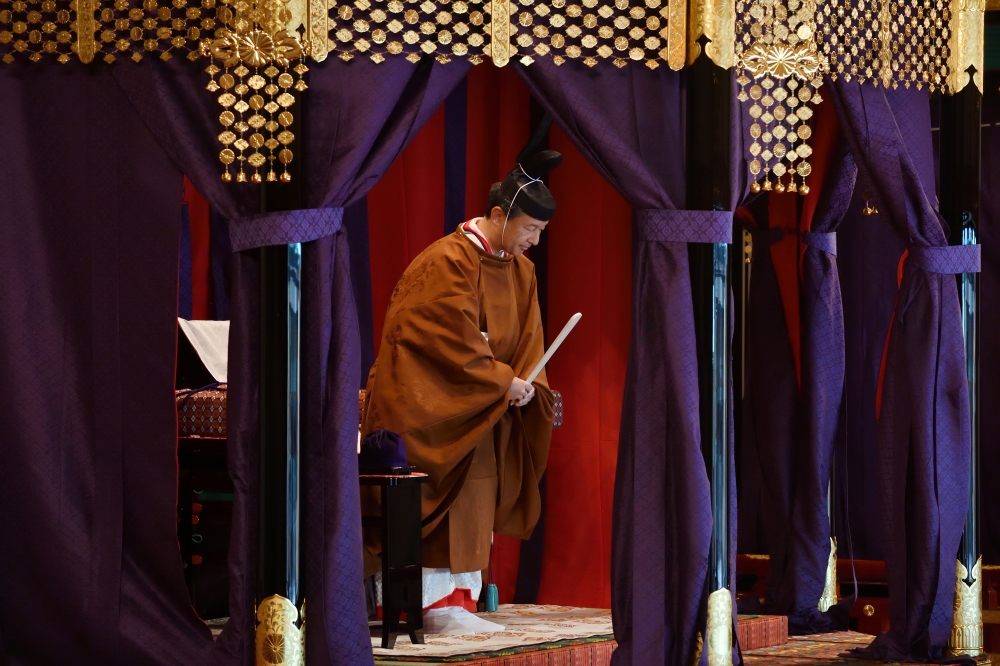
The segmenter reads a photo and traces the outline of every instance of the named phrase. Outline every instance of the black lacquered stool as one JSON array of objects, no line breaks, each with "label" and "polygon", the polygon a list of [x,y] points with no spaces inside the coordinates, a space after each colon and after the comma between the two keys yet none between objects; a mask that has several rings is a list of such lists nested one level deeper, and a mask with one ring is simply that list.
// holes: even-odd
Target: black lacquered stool
[{"label": "black lacquered stool", "polygon": [[[421,499],[420,484],[427,480],[427,475],[422,473],[404,474],[360,474],[360,485],[381,486],[381,516],[362,516],[362,527],[381,529],[382,557],[382,607],[383,611],[381,648],[393,649],[397,633],[403,624],[413,644],[423,644],[422,607],[421,516]],[[399,620],[402,611],[408,616],[404,623]]]}]

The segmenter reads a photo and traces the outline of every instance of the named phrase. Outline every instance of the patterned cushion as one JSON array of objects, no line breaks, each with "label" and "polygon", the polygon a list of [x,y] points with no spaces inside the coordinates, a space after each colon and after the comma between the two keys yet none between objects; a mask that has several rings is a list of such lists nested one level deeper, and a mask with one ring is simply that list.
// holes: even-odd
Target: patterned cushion
[{"label": "patterned cushion", "polygon": [[176,396],[178,424],[178,436],[183,437],[202,437],[225,438],[227,434],[226,422],[227,412],[227,385],[223,384],[216,388],[192,392],[182,390],[176,391]]}]

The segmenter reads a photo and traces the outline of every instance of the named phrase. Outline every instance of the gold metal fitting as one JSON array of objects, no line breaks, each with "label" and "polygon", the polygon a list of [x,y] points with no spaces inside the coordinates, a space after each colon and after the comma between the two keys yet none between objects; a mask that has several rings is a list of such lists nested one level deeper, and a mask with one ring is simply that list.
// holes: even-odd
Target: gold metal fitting
[{"label": "gold metal fitting", "polygon": [[255,639],[256,649],[256,666],[305,666],[304,640],[305,635],[304,616],[300,627],[296,625],[301,615],[291,601],[279,595],[272,595],[261,602],[256,614],[257,624]]},{"label": "gold metal fitting", "polygon": [[708,599],[706,637],[705,643],[708,651],[708,666],[732,666],[733,629],[732,613],[733,609],[732,595],[728,589],[720,589],[710,593]]},{"label": "gold metal fitting", "polygon": [[870,216],[874,214],[878,214],[878,209],[872,205],[870,200],[872,197],[871,193],[867,190],[865,190],[862,195],[865,202],[865,204],[862,210],[862,214],[866,216]]},{"label": "gold metal fitting", "polygon": [[[947,653],[951,656],[967,656],[978,657],[983,654],[984,636],[982,617],[982,597],[981,593],[982,583],[982,561],[981,556],[970,573],[961,562],[957,562],[956,571],[955,596],[952,628],[948,643]],[[966,581],[971,580],[971,585]]]},{"label": "gold metal fitting", "polygon": [[828,559],[824,590],[818,604],[818,609],[822,612],[826,612],[838,602],[837,584],[836,575],[836,565],[837,543],[835,538],[831,537],[831,549]]}]

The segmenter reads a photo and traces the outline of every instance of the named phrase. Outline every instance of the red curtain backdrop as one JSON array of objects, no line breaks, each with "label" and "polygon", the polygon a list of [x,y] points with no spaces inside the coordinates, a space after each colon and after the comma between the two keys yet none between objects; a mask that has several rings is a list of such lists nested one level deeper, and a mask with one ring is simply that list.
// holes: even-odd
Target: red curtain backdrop
[{"label": "red curtain backdrop", "polygon": [[550,147],[564,154],[563,163],[550,175],[550,187],[559,207],[549,226],[549,308],[550,335],[554,335],[574,312],[583,312],[583,319],[548,366],[549,383],[563,393],[565,401],[564,427],[554,431],[547,472],[547,513],[542,578],[538,603],[610,608],[611,516],[620,419],[631,325],[632,209],[603,179],[555,126],[550,134]]},{"label": "red curtain backdrop", "polygon": [[814,124],[813,155],[810,161],[813,166],[813,173],[809,176],[810,190],[806,196],[790,192],[780,193],[773,191],[768,193],[768,217],[770,226],[784,229],[788,235],[771,245],[770,252],[776,275],[784,311],[788,335],[794,357],[797,379],[801,385],[800,264],[804,248],[800,240],[800,234],[810,231],[813,214],[823,188],[823,183],[838,136],[838,121],[832,106],[818,106]]},{"label": "red curtain backdrop", "polygon": [[517,156],[530,139],[530,94],[511,67],[500,68],[487,66],[473,68],[467,77],[466,182],[466,220],[484,215],[490,186],[499,181],[515,166]]},{"label": "red curtain backdrop", "polygon": [[379,348],[385,316],[391,294],[399,278],[414,258],[428,246],[442,236],[444,213],[444,111],[443,106],[425,125],[368,195],[369,242],[372,286],[372,306],[376,355]]},{"label": "red curtain backdrop", "polygon": [[197,191],[189,180],[185,176],[183,201],[188,207],[190,238],[192,301],[192,319],[197,320],[212,319],[211,302],[211,287],[212,283],[210,233],[210,207],[205,198]]}]

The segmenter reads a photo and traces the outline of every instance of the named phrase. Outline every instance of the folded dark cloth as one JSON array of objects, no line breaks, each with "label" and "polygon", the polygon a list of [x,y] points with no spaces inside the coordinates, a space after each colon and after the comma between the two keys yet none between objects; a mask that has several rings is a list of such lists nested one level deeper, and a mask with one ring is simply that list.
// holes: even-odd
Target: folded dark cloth
[{"label": "folded dark cloth", "polygon": [[377,472],[403,469],[408,467],[404,441],[400,434],[384,429],[371,431],[363,440],[358,460],[359,470],[363,472]]}]

